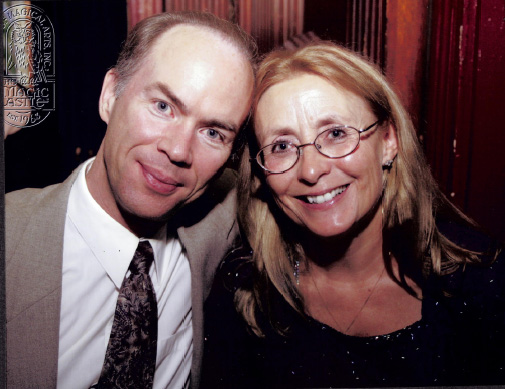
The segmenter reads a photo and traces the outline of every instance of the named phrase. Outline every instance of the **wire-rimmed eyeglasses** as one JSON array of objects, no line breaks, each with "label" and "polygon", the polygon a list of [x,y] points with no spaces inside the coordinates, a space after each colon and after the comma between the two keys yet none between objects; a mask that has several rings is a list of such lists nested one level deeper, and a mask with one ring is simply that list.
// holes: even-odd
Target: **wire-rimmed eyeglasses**
[{"label": "wire-rimmed eyeglasses", "polygon": [[268,145],[261,148],[257,154],[255,159],[259,166],[269,173],[276,174],[282,174],[294,167],[302,154],[302,148],[307,146],[314,145],[317,151],[328,158],[335,159],[344,157],[352,153],[358,146],[361,138],[361,134],[369,130],[380,122],[377,121],[364,129],[359,130],[353,127],[344,125],[333,127],[320,133],[312,143],[297,145],[288,141],[279,141]]}]

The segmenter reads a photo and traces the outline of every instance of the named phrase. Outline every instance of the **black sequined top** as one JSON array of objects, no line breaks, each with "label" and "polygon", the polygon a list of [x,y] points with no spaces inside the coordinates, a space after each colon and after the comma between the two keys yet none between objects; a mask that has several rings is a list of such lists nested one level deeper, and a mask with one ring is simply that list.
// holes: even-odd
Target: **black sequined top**
[{"label": "black sequined top", "polygon": [[[387,335],[367,337],[347,336],[311,318],[304,318],[293,310],[280,295],[273,296],[276,308],[290,327],[288,335],[283,336],[268,327],[264,338],[259,338],[249,332],[244,321],[234,308],[233,297],[237,283],[249,283],[252,272],[251,266],[236,256],[228,257],[221,267],[205,307],[205,346],[201,388],[292,388],[367,387],[467,385],[505,385],[505,259],[503,254],[490,266],[467,266],[447,276],[430,278],[423,289],[422,319],[405,328]],[[449,291],[453,297],[446,297],[442,290]]]}]

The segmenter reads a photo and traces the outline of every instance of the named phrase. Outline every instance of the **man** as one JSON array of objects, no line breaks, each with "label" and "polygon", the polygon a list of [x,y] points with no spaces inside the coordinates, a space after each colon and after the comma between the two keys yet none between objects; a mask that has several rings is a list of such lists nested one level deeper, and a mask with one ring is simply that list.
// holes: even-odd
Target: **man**
[{"label": "man", "polygon": [[[210,182],[222,172],[240,127],[248,114],[253,87],[252,62],[254,43],[236,26],[206,14],[185,13],[158,15],[140,22],[129,35],[116,66],[106,74],[99,102],[99,115],[108,124],[105,137],[95,159],[85,162],[63,183],[40,190],[28,189],[6,195],[7,349],[7,383],[12,388],[37,387],[82,388],[120,386],[166,388],[187,388],[191,369],[191,386],[198,386],[202,347],[203,301],[209,290],[217,263],[228,249],[236,234],[233,197],[226,179]],[[131,297],[133,305],[148,306],[147,313],[157,312],[157,335],[153,341],[151,330],[143,330],[139,336],[124,332],[121,326],[130,321],[143,326],[147,318],[127,318],[119,304],[137,287],[144,289]],[[134,257],[150,257],[145,273],[132,266]],[[125,351],[112,351],[115,343],[135,343],[121,365]],[[148,363],[139,344],[154,347],[155,361]],[[140,278],[144,281],[129,289],[128,283]],[[139,382],[131,379],[138,372]],[[135,353],[141,356],[134,362]]]}]

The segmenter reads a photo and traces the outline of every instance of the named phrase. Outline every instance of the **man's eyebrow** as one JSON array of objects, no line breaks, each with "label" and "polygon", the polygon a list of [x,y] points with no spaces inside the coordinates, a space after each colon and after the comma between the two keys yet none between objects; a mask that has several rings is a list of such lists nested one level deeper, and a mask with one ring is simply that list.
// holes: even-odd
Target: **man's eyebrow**
[{"label": "man's eyebrow", "polygon": [[[171,100],[184,115],[189,114],[189,107],[172,92],[168,86],[160,82],[157,82],[152,85],[148,87],[148,90],[157,89],[159,90]],[[211,120],[207,121],[204,121],[204,125],[208,127],[214,127],[218,128],[235,133],[237,133],[239,129],[235,125],[222,122],[218,120]]]},{"label": "man's eyebrow", "polygon": [[224,123],[220,121],[216,120],[213,120],[209,121],[203,121],[205,122],[203,124],[207,127],[214,127],[219,128],[230,132],[237,133],[239,129],[235,126],[231,124]]},{"label": "man's eyebrow", "polygon": [[161,91],[164,95],[170,99],[172,103],[176,105],[179,110],[184,114],[188,114],[189,110],[188,106],[173,93],[168,86],[160,82],[156,82],[147,88],[148,90],[157,89]]}]

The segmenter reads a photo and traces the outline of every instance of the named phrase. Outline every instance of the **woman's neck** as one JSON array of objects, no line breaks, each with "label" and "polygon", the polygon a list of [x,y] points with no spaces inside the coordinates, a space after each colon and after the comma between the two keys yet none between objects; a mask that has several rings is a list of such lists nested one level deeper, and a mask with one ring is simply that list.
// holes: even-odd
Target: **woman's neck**
[{"label": "woman's neck", "polygon": [[352,279],[361,280],[372,277],[384,268],[382,228],[382,214],[379,208],[373,215],[365,226],[356,226],[347,233],[340,236],[328,238],[324,238],[312,236],[306,236],[301,243],[307,258],[306,271],[324,272],[328,276],[332,278],[353,280]]}]

